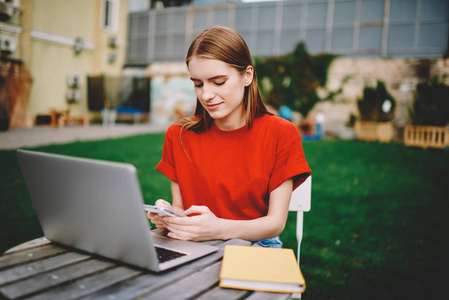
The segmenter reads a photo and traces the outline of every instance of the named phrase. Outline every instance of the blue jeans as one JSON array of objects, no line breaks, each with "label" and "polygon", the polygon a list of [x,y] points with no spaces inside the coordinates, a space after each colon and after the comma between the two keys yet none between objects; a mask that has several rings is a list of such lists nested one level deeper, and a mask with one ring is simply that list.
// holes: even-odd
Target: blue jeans
[{"label": "blue jeans", "polygon": [[283,244],[279,237],[276,237],[272,238],[255,242],[252,243],[251,246],[257,246],[275,248],[282,248]]}]

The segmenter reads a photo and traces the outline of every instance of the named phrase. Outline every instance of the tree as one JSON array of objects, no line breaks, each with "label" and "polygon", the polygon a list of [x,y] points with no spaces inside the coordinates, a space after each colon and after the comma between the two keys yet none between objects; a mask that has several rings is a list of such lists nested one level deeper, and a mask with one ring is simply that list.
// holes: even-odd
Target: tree
[{"label": "tree", "polygon": [[259,58],[255,59],[257,72],[261,89],[267,103],[276,108],[285,105],[296,111],[300,112],[303,117],[307,116],[317,102],[321,101],[317,93],[318,87],[325,86],[327,79],[327,72],[330,65],[335,56],[330,54],[322,54],[314,56],[309,54],[304,43],[302,42],[296,46],[295,50],[291,53],[278,57]]}]

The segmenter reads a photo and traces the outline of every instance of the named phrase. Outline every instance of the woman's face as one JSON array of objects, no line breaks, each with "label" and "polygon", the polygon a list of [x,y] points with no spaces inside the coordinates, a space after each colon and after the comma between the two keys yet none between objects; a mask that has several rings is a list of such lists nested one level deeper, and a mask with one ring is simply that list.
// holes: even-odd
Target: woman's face
[{"label": "woman's face", "polygon": [[244,95],[245,87],[251,84],[253,76],[253,67],[249,66],[243,75],[226,63],[220,60],[204,58],[194,56],[189,62],[188,68],[195,87],[196,96],[204,108],[214,120],[215,125],[222,130],[231,130],[243,127],[246,123],[246,115],[242,103]]}]

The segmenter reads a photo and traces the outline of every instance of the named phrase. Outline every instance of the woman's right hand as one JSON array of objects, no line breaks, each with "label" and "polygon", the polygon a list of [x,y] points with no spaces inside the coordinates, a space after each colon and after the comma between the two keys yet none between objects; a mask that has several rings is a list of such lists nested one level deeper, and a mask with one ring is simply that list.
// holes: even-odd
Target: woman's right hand
[{"label": "woman's right hand", "polygon": [[[163,221],[163,218],[158,215],[159,214],[149,212],[148,211],[147,216],[150,220],[158,229],[162,229],[164,230],[166,229],[166,225]],[[161,207],[167,209],[171,211],[173,211],[173,207],[172,206],[168,201],[161,199],[160,199],[155,202],[155,206]]]}]

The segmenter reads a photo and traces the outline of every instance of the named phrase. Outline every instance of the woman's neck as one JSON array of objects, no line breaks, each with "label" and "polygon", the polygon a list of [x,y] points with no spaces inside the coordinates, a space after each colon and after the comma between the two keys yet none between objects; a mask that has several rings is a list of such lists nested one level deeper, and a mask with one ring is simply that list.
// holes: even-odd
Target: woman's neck
[{"label": "woman's neck", "polygon": [[228,131],[238,129],[246,125],[247,121],[246,120],[246,114],[243,110],[240,115],[237,117],[236,115],[234,118],[230,119],[215,119],[214,122],[215,126],[221,130],[226,131]]}]

